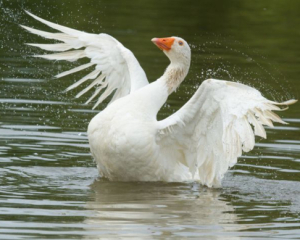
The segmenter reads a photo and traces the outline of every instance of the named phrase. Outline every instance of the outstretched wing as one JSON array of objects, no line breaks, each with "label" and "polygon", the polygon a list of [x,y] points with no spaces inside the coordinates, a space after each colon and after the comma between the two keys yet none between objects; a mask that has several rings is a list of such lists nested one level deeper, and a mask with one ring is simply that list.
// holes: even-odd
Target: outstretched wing
[{"label": "outstretched wing", "polygon": [[174,155],[177,151],[178,159],[176,160],[188,166],[194,177],[200,180],[202,184],[209,186],[219,186],[224,175],[228,168],[232,166],[237,162],[237,158],[242,155],[242,151],[247,152],[253,149],[255,142],[255,135],[266,138],[266,133],[263,124],[273,128],[272,121],[286,124],[279,116],[271,111],[283,110],[277,106],[294,104],[297,100],[291,100],[281,103],[274,102],[263,97],[260,92],[255,89],[239,83],[210,79],[203,82],[195,94],[184,106],[171,116],[159,122],[158,142],[163,151],[171,151]]},{"label": "outstretched wing", "polygon": [[83,95],[95,86],[97,87],[92,96],[85,102],[88,103],[98,95],[103,90],[101,95],[93,108],[100,104],[105,99],[114,91],[116,91],[111,101],[113,101],[130,93],[148,84],[147,77],[132,52],[126,48],[114,38],[106,34],[91,34],[66,27],[50,22],[38,17],[27,11],[30,16],[54,29],[61,31],[58,33],[52,33],[34,29],[26,26],[21,26],[30,32],[41,36],[45,38],[57,40],[63,43],[49,44],[35,44],[29,43],[28,45],[34,46],[49,51],[59,52],[59,53],[40,55],[35,55],[35,57],[39,57],[51,60],[61,60],[74,61],[86,57],[90,59],[90,62],[59,74],[54,77],[60,78],[70,74],[75,73],[87,68],[94,66],[95,68],[93,71],[70,86],[66,90],[68,91],[77,87],[88,80],[92,80],[90,84],[75,96],[77,98]]}]

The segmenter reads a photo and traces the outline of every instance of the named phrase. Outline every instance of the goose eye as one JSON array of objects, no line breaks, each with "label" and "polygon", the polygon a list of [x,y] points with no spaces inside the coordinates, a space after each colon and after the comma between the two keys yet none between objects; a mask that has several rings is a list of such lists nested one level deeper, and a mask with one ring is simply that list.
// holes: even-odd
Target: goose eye
[{"label": "goose eye", "polygon": [[178,42],[181,47],[183,44],[183,43],[184,42],[180,41]]}]

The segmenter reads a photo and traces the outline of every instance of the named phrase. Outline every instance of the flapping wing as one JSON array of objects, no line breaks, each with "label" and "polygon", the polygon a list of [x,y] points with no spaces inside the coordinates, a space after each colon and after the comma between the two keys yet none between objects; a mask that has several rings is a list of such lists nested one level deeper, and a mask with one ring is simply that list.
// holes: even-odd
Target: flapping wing
[{"label": "flapping wing", "polygon": [[279,103],[269,100],[263,97],[260,92],[255,89],[239,83],[210,79],[203,82],[192,98],[179,110],[169,117],[159,122],[158,141],[161,147],[173,152],[177,152],[180,157],[184,156],[184,159],[177,160],[187,165],[195,178],[199,178],[202,184],[209,186],[220,186],[223,177],[228,168],[232,166],[237,162],[237,158],[242,155],[242,151],[247,152],[253,149],[255,142],[255,135],[266,138],[266,133],[263,124],[273,128],[272,121],[287,124],[277,115],[271,111],[283,110],[277,106],[294,104],[297,100],[290,100],[285,102]]},{"label": "flapping wing", "polygon": [[35,57],[39,57],[51,60],[60,60],[75,61],[81,58],[89,58],[90,62],[59,74],[54,77],[60,78],[70,74],[75,73],[87,68],[94,66],[95,68],[93,71],[70,86],[66,90],[68,91],[77,87],[88,80],[92,80],[90,84],[75,96],[77,98],[83,95],[95,86],[97,87],[92,96],[85,102],[88,103],[103,91],[93,108],[100,104],[105,99],[114,91],[116,91],[111,101],[113,101],[130,93],[148,84],[147,77],[132,52],[126,48],[114,38],[106,34],[91,34],[66,27],[50,22],[38,17],[27,11],[30,16],[52,28],[61,32],[57,33],[52,33],[34,29],[26,26],[21,26],[30,32],[36,34],[45,38],[57,40],[63,43],[47,44],[35,44],[29,43],[28,45],[34,46],[48,51],[59,52],[59,53],[40,55],[35,55]]}]

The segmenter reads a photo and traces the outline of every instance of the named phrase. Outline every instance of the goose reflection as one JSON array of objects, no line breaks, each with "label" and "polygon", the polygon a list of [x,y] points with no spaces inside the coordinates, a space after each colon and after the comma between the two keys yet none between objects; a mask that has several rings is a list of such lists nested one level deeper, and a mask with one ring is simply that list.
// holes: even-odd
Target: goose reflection
[{"label": "goose reflection", "polygon": [[234,208],[226,199],[222,198],[220,190],[216,189],[209,189],[194,183],[187,184],[163,183],[130,183],[110,182],[102,180],[96,180],[91,186],[92,193],[86,207],[93,213],[85,220],[88,239],[102,239],[114,237],[124,239],[146,239],[177,237],[180,239],[187,237],[200,237],[204,239],[241,239],[235,236],[238,229],[236,222],[238,218],[234,212]]}]

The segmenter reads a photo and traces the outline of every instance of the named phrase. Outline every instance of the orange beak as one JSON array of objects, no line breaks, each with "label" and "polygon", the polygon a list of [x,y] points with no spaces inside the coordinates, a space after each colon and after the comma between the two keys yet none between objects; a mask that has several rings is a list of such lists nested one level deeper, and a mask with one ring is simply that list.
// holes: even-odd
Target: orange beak
[{"label": "orange beak", "polygon": [[174,42],[175,38],[171,37],[167,38],[154,38],[151,40],[159,49],[169,51],[171,48]]}]

